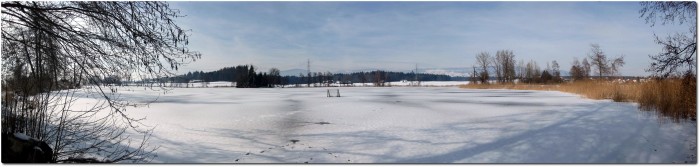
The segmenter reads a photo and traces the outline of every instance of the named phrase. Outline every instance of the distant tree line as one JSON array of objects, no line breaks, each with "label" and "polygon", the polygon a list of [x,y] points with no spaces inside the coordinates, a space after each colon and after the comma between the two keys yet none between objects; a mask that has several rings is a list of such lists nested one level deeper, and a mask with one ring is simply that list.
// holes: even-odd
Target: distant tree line
[{"label": "distant tree line", "polygon": [[239,65],[234,68],[233,78],[237,88],[248,88],[273,87],[281,84],[279,70],[275,68],[270,69],[269,72],[262,72],[256,73],[254,65]]},{"label": "distant tree line", "polygon": [[[310,78],[301,73],[299,76],[284,76],[283,79],[289,84],[311,84],[315,86],[326,86],[332,83],[348,84],[355,83],[369,83],[375,86],[391,86],[386,83],[405,80],[406,81],[414,81],[417,75],[413,72],[409,73],[401,72],[395,72],[379,70],[374,71],[347,73],[342,73],[320,72],[312,73]],[[418,81],[463,81],[467,79],[466,77],[454,77],[446,75],[434,74],[417,74]]]},{"label": "distant tree line", "polygon": [[[476,55],[476,64],[473,68],[471,79],[472,83],[479,83],[488,84],[489,80],[493,79],[498,83],[512,83],[518,80],[525,83],[557,83],[563,80],[560,74],[560,66],[556,61],[552,61],[551,66],[548,62],[546,69],[542,70],[540,68],[535,61],[530,61],[526,65],[522,59],[516,66],[515,54],[510,50],[498,50],[493,58],[488,52],[482,52]],[[490,74],[489,69],[493,69],[494,74]],[[480,71],[476,71],[478,65]]]},{"label": "distant tree line", "polygon": [[228,81],[235,82],[237,88],[250,88],[273,87],[277,85],[282,85],[282,78],[280,75],[280,70],[275,68],[271,68],[268,72],[256,72],[255,66],[251,65],[237,65],[239,66],[222,68],[222,69],[210,72],[194,71],[196,72],[188,72],[187,74],[175,77],[170,80],[172,82],[179,82],[177,83],[188,82],[198,80],[201,82],[224,81]]},{"label": "distant tree line", "polygon": [[[525,83],[559,83],[565,80],[561,75],[559,63],[555,60],[546,64],[546,68],[542,70],[536,62],[531,60],[527,64],[521,59],[516,66],[515,56],[511,50],[498,50],[493,58],[488,52],[483,52],[479,53],[475,56],[476,60],[470,81],[473,83],[479,83],[488,84],[490,79],[498,83],[512,83],[516,80]],[[578,80],[589,79],[593,68],[599,78],[611,76],[615,76],[619,74],[619,69],[625,64],[624,59],[624,55],[613,59],[608,59],[607,55],[602,50],[598,44],[591,44],[591,50],[587,58],[580,62],[575,57],[569,72],[571,80]],[[477,72],[477,66],[481,70]],[[491,75],[490,71],[494,72]]]},{"label": "distant tree line", "polygon": [[[166,79],[170,82],[181,83],[185,83],[197,80],[201,82],[226,81],[236,82],[236,87],[245,88],[273,87],[284,85],[330,86],[330,84],[335,83],[345,84],[349,85],[353,83],[369,83],[375,86],[389,86],[387,82],[403,81],[401,80],[412,81],[416,79],[416,74],[413,72],[408,73],[402,72],[394,72],[378,70],[365,72],[343,73],[319,72],[313,72],[306,74],[301,73],[297,76],[280,76],[280,70],[273,68],[266,72],[256,72],[256,68],[252,65],[240,65],[233,67],[228,67],[209,72],[198,71],[190,72],[186,74]],[[447,75],[431,74],[417,74],[418,81],[462,81],[467,80],[467,77],[452,77]]]}]

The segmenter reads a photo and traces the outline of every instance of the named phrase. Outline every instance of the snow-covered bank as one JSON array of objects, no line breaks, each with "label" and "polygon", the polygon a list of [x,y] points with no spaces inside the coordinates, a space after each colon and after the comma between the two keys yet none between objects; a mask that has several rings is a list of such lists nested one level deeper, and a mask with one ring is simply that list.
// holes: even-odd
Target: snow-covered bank
[{"label": "snow-covered bank", "polygon": [[[135,116],[147,116],[146,124],[157,125],[150,143],[160,145],[158,156],[151,162],[162,163],[391,163],[682,163],[695,160],[694,152],[696,136],[696,123],[662,123],[649,114],[638,110],[636,104],[586,99],[572,94],[544,91],[492,90],[461,89],[453,87],[340,87],[341,97],[326,98],[326,88],[283,89],[277,88],[261,89],[211,88],[192,89],[176,88],[171,92],[160,96],[157,101],[147,107],[131,108],[127,111]],[[159,96],[136,88],[131,91],[122,91],[123,97],[145,101]]]}]

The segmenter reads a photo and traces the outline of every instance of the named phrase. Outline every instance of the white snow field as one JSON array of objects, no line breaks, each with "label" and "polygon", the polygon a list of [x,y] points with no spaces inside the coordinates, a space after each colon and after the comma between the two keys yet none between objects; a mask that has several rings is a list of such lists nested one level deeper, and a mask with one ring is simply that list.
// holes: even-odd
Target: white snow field
[{"label": "white snow field", "polygon": [[639,111],[635,103],[619,103],[606,100],[592,100],[568,93],[546,91],[492,90],[461,89],[456,87],[341,87],[341,97],[326,97],[326,88],[277,88],[255,89],[220,88],[177,88],[166,94],[159,94],[136,87],[131,91],[119,89],[125,98],[140,101],[158,100],[147,107],[130,108],[127,112],[137,117],[146,116],[145,123],[156,127],[150,143],[160,148],[151,163],[691,163],[695,162],[696,123],[676,123],[660,121],[649,112]]}]

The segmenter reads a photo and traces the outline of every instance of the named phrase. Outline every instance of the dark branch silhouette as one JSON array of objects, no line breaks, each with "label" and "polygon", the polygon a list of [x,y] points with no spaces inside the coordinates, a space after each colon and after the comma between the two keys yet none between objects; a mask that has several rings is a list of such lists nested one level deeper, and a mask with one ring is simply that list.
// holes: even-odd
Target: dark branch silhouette
[{"label": "dark branch silhouette", "polygon": [[[3,97],[2,120],[4,133],[23,133],[48,143],[53,147],[53,162],[79,162],[94,159],[101,162],[114,162],[125,161],[138,162],[148,160],[154,148],[148,147],[147,140],[151,130],[140,122],[143,118],[130,117],[125,107],[131,104],[119,97],[117,84],[122,78],[142,80],[172,76],[177,68],[200,57],[199,53],[187,50],[188,40],[187,31],[176,25],[173,19],[181,16],[178,10],[171,9],[166,2],[27,2],[2,2],[2,21]],[[99,96],[102,100],[85,109],[77,109],[73,104],[79,99],[88,96]],[[132,146],[129,129],[144,137]]]}]

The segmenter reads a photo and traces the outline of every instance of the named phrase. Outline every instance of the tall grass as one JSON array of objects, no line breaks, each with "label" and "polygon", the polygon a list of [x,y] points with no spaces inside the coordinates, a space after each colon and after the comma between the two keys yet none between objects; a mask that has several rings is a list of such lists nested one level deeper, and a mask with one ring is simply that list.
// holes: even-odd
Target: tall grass
[{"label": "tall grass", "polygon": [[653,79],[642,82],[627,82],[604,80],[588,80],[557,84],[542,84],[538,85],[532,84],[474,84],[462,85],[461,88],[484,89],[505,89],[528,90],[542,90],[567,92],[581,95],[588,98],[595,99],[610,99],[617,102],[638,102],[640,109],[648,111],[654,111],[661,117],[670,119],[676,122],[696,119],[696,92],[697,92],[695,76],[687,76],[682,78],[658,79]]},{"label": "tall grass", "polygon": [[641,109],[647,110],[658,111],[663,115],[673,119],[676,121],[688,119],[696,119],[696,111],[697,101],[696,94],[697,90],[695,77],[689,77],[687,76],[681,79],[653,80],[641,85],[640,89],[645,93],[640,94],[638,101]]}]

